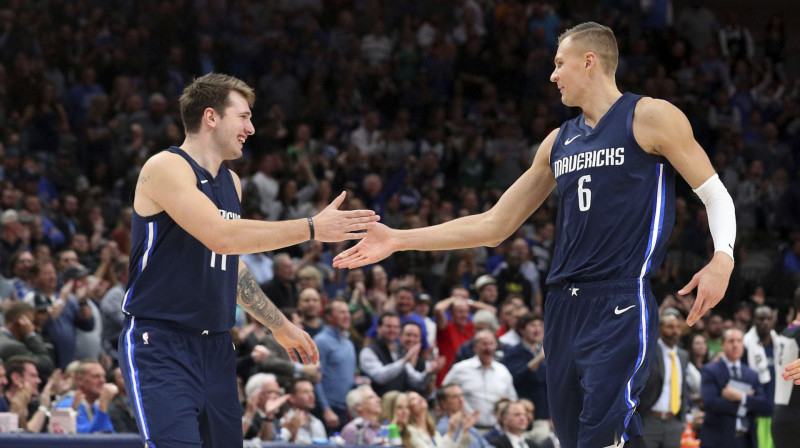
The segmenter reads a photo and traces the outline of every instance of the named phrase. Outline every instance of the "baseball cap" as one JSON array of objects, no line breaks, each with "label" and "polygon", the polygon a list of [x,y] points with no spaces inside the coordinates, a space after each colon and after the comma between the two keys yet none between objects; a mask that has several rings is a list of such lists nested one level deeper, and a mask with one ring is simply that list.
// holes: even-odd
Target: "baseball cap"
[{"label": "baseball cap", "polygon": [[64,272],[63,277],[64,282],[71,280],[85,277],[89,274],[89,270],[81,265],[71,266],[67,268]]},{"label": "baseball cap", "polygon": [[10,223],[17,222],[19,221],[19,215],[17,211],[13,209],[9,209],[5,211],[0,216],[0,225],[6,225]]},{"label": "baseball cap", "polygon": [[485,286],[491,284],[495,284],[497,283],[493,276],[492,276],[488,274],[485,274],[479,277],[478,277],[475,283],[475,289],[479,291]]},{"label": "baseball cap", "polygon": [[36,292],[33,297],[33,304],[36,311],[46,311],[50,305],[50,301],[43,293]]},{"label": "baseball cap", "polygon": [[421,294],[417,294],[415,298],[417,303],[426,302],[431,302],[431,297],[429,294],[425,293],[419,293]]}]

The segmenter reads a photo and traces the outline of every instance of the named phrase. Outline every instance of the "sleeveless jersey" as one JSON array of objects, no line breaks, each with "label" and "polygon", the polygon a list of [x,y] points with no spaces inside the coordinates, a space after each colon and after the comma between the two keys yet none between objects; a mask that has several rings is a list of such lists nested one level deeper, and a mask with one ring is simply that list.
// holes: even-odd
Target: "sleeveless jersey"
[{"label": "sleeveless jersey", "polygon": [[[134,210],[131,233],[131,250],[128,287],[121,307],[125,314],[141,319],[153,319],[174,322],[185,327],[214,331],[227,331],[234,326],[238,276],[238,256],[216,254],[182,228],[164,211],[154,215],[145,217],[138,215]],[[231,173],[222,165],[215,179],[179,147],[170,147],[168,151],[182,156],[192,168],[196,176],[196,185],[217,207],[224,219],[240,219],[240,204]]]},{"label": "sleeveless jersey", "polygon": [[665,158],[646,153],[634,140],[632,124],[635,106],[642,96],[626,93],[610,108],[593,129],[586,125],[583,114],[563,124],[551,151],[550,164],[556,179],[559,196],[554,255],[547,283],[556,284],[650,277],[656,273],[665,253],[667,240],[674,222],[674,170]]}]

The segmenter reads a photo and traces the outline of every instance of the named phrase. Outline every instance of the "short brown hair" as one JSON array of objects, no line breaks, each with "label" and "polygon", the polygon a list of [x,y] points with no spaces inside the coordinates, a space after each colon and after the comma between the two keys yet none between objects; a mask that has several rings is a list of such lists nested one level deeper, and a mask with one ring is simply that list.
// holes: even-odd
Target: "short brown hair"
[{"label": "short brown hair", "polygon": [[585,22],[572,27],[567,30],[559,36],[558,43],[561,44],[566,38],[571,37],[573,42],[580,42],[581,46],[586,50],[595,53],[603,62],[604,71],[609,75],[613,76],[617,68],[619,56],[618,48],[614,32],[609,27],[593,22]]},{"label": "short brown hair", "polygon": [[199,131],[203,113],[209,107],[215,110],[220,116],[224,116],[224,110],[229,105],[229,92],[234,91],[242,95],[247,100],[249,107],[253,106],[255,99],[254,90],[243,81],[232,76],[216,73],[210,73],[196,79],[184,89],[179,101],[181,115],[186,133],[195,133]]}]

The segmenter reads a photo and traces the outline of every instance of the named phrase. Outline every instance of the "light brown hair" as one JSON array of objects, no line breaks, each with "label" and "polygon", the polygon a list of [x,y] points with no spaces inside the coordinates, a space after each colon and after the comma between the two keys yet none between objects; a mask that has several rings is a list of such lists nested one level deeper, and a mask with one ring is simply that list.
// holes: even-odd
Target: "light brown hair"
[{"label": "light brown hair", "polygon": [[615,74],[618,64],[619,55],[617,43],[613,30],[607,26],[601,25],[595,22],[585,22],[572,27],[567,30],[559,36],[558,43],[561,44],[566,38],[571,37],[573,42],[579,45],[583,50],[591,52],[598,56],[602,63],[605,73],[611,76]]},{"label": "light brown hair", "polygon": [[234,91],[242,95],[247,100],[249,107],[253,106],[255,99],[254,90],[243,81],[232,76],[216,73],[210,73],[196,79],[184,89],[179,101],[181,117],[187,134],[199,132],[203,114],[206,108],[212,108],[223,118],[225,108],[229,105],[229,92]]}]

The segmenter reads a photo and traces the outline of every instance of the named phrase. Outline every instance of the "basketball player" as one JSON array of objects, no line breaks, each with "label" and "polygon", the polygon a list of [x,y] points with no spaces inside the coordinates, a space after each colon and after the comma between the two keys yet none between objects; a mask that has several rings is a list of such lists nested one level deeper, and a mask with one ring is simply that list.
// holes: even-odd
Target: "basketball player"
[{"label": "basketball player", "polygon": [[262,292],[248,268],[238,260],[237,254],[268,251],[316,238],[325,241],[360,238],[354,231],[368,229],[377,218],[372,211],[338,211],[344,193],[314,218],[269,222],[240,219],[241,184],[237,176],[221,164],[241,156],[245,139],[254,133],[250,109],[255,98],[252,89],[236,78],[212,73],[196,80],[185,89],[179,103],[187,137],[180,147],[172,147],[148,159],[141,171],[134,195],[129,285],[121,306],[126,318],[119,345],[120,366],[142,436],[149,447],[242,447],[242,441],[233,344],[230,334],[237,303],[272,330],[276,338],[295,361],[318,363],[317,349],[309,335],[285,319]]},{"label": "basketball player", "polygon": [[640,417],[635,413],[639,394],[647,380],[657,338],[657,308],[648,279],[657,273],[674,220],[674,170],[678,171],[705,203],[716,252],[710,262],[678,293],[686,294],[697,287],[697,297],[687,321],[691,325],[722,299],[732,270],[735,221],[733,202],[698,143],[684,114],[668,102],[620,92],[614,80],[619,51],[611,28],[587,22],[566,31],[560,38],[551,79],[558,86],[563,104],[582,108],[583,113],[549,134],[542,143],[531,166],[505,193],[491,210],[428,228],[399,231],[378,224],[365,239],[336,257],[334,266],[351,268],[379,261],[396,250],[445,250],[482,245],[495,246],[510,236],[557,186],[559,193],[556,245],[548,280],[549,288],[545,319],[545,347],[551,414],[560,441],[564,448],[620,446],[631,437],[641,435]]}]

